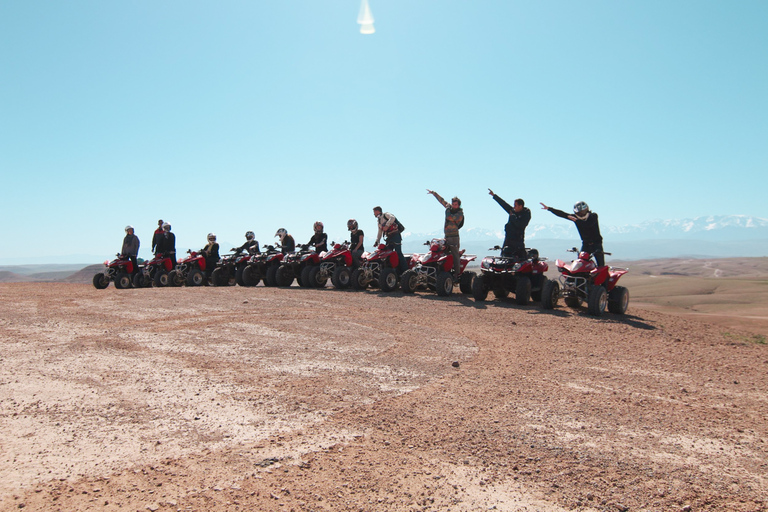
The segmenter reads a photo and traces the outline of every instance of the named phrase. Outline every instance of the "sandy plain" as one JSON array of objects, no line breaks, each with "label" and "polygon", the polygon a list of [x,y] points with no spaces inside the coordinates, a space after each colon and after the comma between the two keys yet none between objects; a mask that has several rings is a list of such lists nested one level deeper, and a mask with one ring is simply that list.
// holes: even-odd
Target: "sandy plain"
[{"label": "sandy plain", "polygon": [[559,511],[564,510],[768,510],[768,348],[758,330],[721,325],[630,304],[628,315],[596,318],[564,306],[550,312],[497,299],[479,303],[459,295],[443,299],[427,293],[416,294],[263,288],[190,288],[98,291],[88,284],[0,283],[0,510],[227,510],[455,510]]}]

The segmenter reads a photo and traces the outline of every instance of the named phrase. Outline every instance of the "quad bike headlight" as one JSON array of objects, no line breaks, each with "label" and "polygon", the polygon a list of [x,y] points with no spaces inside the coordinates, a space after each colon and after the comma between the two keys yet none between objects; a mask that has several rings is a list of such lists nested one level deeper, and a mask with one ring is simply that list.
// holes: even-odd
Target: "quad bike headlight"
[{"label": "quad bike headlight", "polygon": [[515,263],[512,268],[513,272],[516,272],[521,268],[522,264],[520,263]]},{"label": "quad bike headlight", "polygon": [[490,268],[493,261],[493,258],[489,257],[484,257],[481,263],[481,268],[487,269]]}]

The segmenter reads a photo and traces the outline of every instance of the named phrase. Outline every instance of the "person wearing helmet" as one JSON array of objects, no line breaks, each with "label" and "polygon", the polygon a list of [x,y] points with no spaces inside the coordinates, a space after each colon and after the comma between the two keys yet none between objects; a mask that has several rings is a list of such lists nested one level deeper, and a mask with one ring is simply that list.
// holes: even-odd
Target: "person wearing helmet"
[{"label": "person wearing helmet", "polygon": [[133,226],[129,225],[125,227],[126,236],[123,241],[121,252],[121,257],[128,257],[133,265],[133,273],[138,272],[138,264],[137,257],[140,245],[139,238],[135,235]]},{"label": "person wearing helmet", "polygon": [[531,210],[525,207],[524,199],[519,198],[515,200],[512,206],[497,195],[489,188],[489,193],[493,198],[509,215],[508,221],[505,227],[505,238],[502,247],[502,256],[508,256],[523,259],[527,257],[527,253],[525,247],[525,230],[531,219]]},{"label": "person wearing helmet", "polygon": [[255,239],[255,235],[253,231],[247,231],[245,234],[246,242],[238,248],[232,248],[232,252],[233,251],[240,253],[247,250],[250,254],[260,254],[259,242]]},{"label": "person wearing helmet", "polygon": [[543,209],[547,210],[559,217],[568,219],[574,222],[576,226],[582,241],[581,251],[591,253],[594,257],[599,267],[605,266],[602,242],[602,238],[599,227],[598,215],[590,210],[586,202],[580,201],[575,204],[573,208],[573,214],[569,214],[563,211],[548,206],[543,203],[540,203]]},{"label": "person wearing helmet", "polygon": [[310,240],[307,244],[314,246],[317,253],[327,251],[327,235],[324,231],[324,226],[322,222],[318,221],[313,224],[314,233]]},{"label": "person wearing helmet", "polygon": [[154,254],[156,253],[156,248],[159,240],[162,236],[163,233],[162,226],[164,222],[161,218],[158,222],[158,226],[153,235],[151,252]]},{"label": "person wearing helmet", "polygon": [[398,271],[402,273],[407,270],[407,266],[405,258],[402,252],[402,233],[404,228],[401,222],[392,214],[388,212],[384,213],[380,206],[373,207],[373,213],[377,220],[378,228],[377,237],[374,243],[374,247],[378,246],[383,234],[386,239],[387,246],[394,248],[395,251],[399,258]]},{"label": "person wearing helmet", "polygon": [[450,251],[453,257],[453,268],[454,276],[459,276],[461,272],[460,257],[460,242],[459,229],[464,225],[464,215],[461,206],[461,200],[457,197],[453,197],[450,204],[441,197],[437,192],[427,189],[427,193],[433,195],[445,209],[445,214],[444,233],[446,245]]},{"label": "person wearing helmet", "polygon": [[220,258],[219,253],[219,244],[216,242],[217,238],[214,233],[209,233],[207,236],[207,244],[201,251],[204,257],[206,264],[206,273],[209,278]]},{"label": "person wearing helmet", "polygon": [[170,258],[172,264],[172,268],[176,268],[175,234],[171,232],[171,225],[165,221],[162,226],[163,231],[156,246],[156,254],[157,254]]},{"label": "person wearing helmet", "polygon": [[291,253],[295,251],[295,241],[293,237],[289,234],[285,228],[281,228],[276,231],[275,237],[279,237],[280,241],[281,249],[283,254]]},{"label": "person wearing helmet", "polygon": [[364,231],[358,228],[358,223],[354,218],[347,221],[347,227],[350,232],[350,250],[353,260],[354,265],[355,267],[359,266],[361,257],[364,251],[363,241],[364,243]]}]

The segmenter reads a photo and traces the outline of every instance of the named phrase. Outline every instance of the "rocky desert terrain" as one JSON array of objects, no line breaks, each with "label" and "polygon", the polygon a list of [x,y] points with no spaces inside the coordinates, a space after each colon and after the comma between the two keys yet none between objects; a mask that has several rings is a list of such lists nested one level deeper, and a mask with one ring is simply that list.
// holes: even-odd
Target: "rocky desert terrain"
[{"label": "rocky desert terrain", "polygon": [[627,315],[596,318],[562,306],[549,312],[500,300],[477,303],[465,296],[339,291],[333,289],[201,288],[101,290],[79,283],[5,283],[0,288],[0,510],[211,511],[400,511],[404,510],[609,511],[768,511],[768,346],[757,331],[724,326],[631,304]]}]

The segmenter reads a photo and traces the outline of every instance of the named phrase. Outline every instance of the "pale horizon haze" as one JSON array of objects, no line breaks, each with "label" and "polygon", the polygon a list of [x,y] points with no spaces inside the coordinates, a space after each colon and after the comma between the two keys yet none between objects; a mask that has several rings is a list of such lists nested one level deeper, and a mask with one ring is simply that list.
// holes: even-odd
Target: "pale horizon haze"
[{"label": "pale horizon haze", "polygon": [[487,193],[489,187],[510,203],[519,196],[533,212],[532,225],[565,222],[540,208],[539,201],[567,211],[581,199],[598,212],[603,226],[714,215],[768,216],[765,197],[768,183],[768,1],[557,1],[369,0],[376,33],[363,35],[357,22],[360,0],[206,1],[0,1],[0,169],[4,194],[0,206],[0,264],[56,262],[81,254],[100,262],[119,252],[126,225],[132,224],[142,242],[140,257],[147,257],[158,218],[171,222],[179,247],[201,247],[209,231],[224,241],[242,244],[244,231],[253,230],[262,245],[273,242],[276,229],[286,227],[300,243],[308,240],[315,220],[323,221],[331,239],[343,239],[348,218],[357,218],[370,246],[376,231],[372,207],[378,205],[398,216],[411,232],[440,231],[443,211],[425,189],[462,198],[467,228],[501,229],[508,217]]}]

